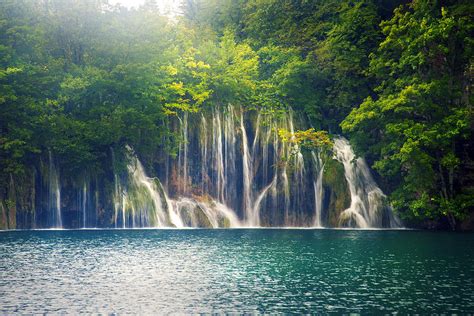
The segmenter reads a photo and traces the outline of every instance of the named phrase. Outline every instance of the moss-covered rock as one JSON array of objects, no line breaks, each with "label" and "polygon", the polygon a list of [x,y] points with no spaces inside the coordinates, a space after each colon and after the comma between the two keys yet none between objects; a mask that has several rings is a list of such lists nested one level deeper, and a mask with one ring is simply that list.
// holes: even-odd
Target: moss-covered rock
[{"label": "moss-covered rock", "polygon": [[219,227],[226,228],[230,228],[231,226],[230,220],[227,218],[222,218],[222,220],[219,224]]},{"label": "moss-covered rock", "polygon": [[338,161],[327,156],[325,159],[325,164],[323,178],[324,202],[325,206],[323,209],[327,209],[326,219],[329,226],[334,227],[339,226],[339,221],[341,213],[350,206],[351,201],[350,192],[344,174],[344,166]]},{"label": "moss-covered rock", "polygon": [[213,227],[211,223],[205,213],[203,209],[197,204],[190,202],[179,207],[178,211],[183,222],[186,226],[190,227],[209,228]]},{"label": "moss-covered rock", "polygon": [[196,222],[196,227],[205,228],[211,228],[213,227],[211,223],[206,215],[202,209],[199,205],[196,205],[196,206],[193,211],[194,211],[194,214]]}]

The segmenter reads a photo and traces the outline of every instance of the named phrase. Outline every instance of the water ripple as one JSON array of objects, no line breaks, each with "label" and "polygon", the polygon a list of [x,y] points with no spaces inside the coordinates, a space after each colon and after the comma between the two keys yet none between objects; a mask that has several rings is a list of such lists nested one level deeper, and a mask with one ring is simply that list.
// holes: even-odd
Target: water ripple
[{"label": "water ripple", "polygon": [[280,230],[187,230],[53,231],[7,232],[0,234],[0,313],[117,313],[122,314],[180,313],[308,313],[313,312],[400,313],[472,313],[474,309],[474,235],[403,231]]}]

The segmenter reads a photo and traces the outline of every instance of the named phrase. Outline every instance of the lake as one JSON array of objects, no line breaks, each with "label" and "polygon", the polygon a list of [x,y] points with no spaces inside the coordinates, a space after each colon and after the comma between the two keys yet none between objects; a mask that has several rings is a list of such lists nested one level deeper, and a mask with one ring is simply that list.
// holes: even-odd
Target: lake
[{"label": "lake", "polygon": [[474,312],[474,234],[396,230],[373,230],[235,229],[225,230],[186,229],[182,230],[106,230],[8,231],[0,232],[0,313],[141,313],[245,313],[298,313],[321,312],[391,313],[434,312],[463,313]]}]

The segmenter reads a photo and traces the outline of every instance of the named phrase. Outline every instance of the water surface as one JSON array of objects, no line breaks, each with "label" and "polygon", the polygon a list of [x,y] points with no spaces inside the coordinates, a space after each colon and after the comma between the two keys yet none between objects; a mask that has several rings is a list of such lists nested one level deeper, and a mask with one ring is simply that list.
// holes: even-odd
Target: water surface
[{"label": "water surface", "polygon": [[359,312],[363,313],[418,312],[438,312],[459,313],[474,312],[474,234],[465,234],[412,231],[304,230],[276,229],[238,229],[234,230],[91,230],[69,231],[13,231],[0,233],[0,313],[146,313],[252,312],[263,313],[290,312],[298,313],[319,312]]}]

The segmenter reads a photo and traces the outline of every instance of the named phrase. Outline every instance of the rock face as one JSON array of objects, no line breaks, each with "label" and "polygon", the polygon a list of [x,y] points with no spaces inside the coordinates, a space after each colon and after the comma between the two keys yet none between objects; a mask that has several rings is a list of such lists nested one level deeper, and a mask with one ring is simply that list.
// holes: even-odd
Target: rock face
[{"label": "rock face", "polygon": [[351,200],[350,194],[347,183],[344,179],[344,169],[343,164],[332,158],[326,158],[327,160],[324,171],[323,178],[323,187],[324,197],[323,199],[325,207],[325,219],[329,227],[339,227],[339,220],[342,212],[350,206]]},{"label": "rock face", "polygon": [[21,228],[142,227],[276,227],[289,226],[308,227],[392,227],[400,225],[385,202],[385,197],[373,180],[363,159],[356,159],[347,140],[335,137],[334,153],[323,153],[305,150],[281,141],[277,130],[283,129],[293,132],[297,128],[305,128],[305,121],[294,119],[292,112],[276,117],[230,105],[219,110],[213,109],[197,114],[186,114],[176,120],[174,127],[182,140],[176,158],[162,155],[153,169],[146,170],[131,147],[126,148],[127,166],[121,169],[113,150],[106,154],[110,162],[106,164],[100,177],[87,172],[72,179],[61,175],[60,163],[50,151],[42,155],[37,166],[33,166],[29,179],[13,179],[8,192],[0,197],[0,228],[5,229]]}]

